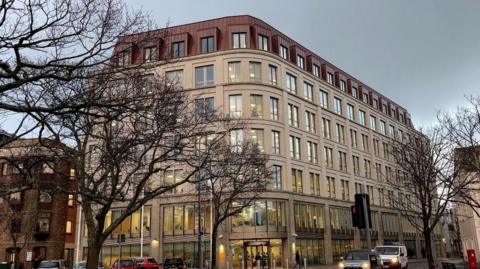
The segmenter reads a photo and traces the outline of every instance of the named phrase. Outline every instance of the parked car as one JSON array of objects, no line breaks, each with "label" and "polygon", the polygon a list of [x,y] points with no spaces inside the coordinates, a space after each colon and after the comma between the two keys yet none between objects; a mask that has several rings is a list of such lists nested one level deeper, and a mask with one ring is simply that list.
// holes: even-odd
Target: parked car
[{"label": "parked car", "polygon": [[135,265],[137,269],[161,269],[161,266],[156,261],[153,257],[136,257],[135,259],[134,257],[135,263]]},{"label": "parked car", "polygon": [[342,260],[339,264],[339,268],[344,269],[353,268],[358,269],[356,268],[369,269],[382,269],[383,267],[382,261],[379,255],[374,251],[362,249],[358,250],[353,250],[349,251],[346,256],[340,259]]},{"label": "parked car", "polygon": [[65,262],[64,260],[44,260],[40,262],[38,266],[38,269],[66,269]]},{"label": "parked car", "polygon": [[111,269],[136,269],[135,264],[135,260],[131,258],[125,258],[118,260],[118,259],[112,264]]},{"label": "parked car", "polygon": [[181,258],[166,258],[163,265],[163,269],[187,269],[187,267],[185,261]]},{"label": "parked car", "polygon": [[[84,261],[80,261],[72,268],[75,269],[85,269],[86,267],[86,263],[88,262]],[[98,265],[98,269],[104,269],[104,266],[102,262],[99,262]]]},{"label": "parked car", "polygon": [[400,269],[404,269],[408,268],[408,259],[407,250],[404,245],[384,245],[380,246],[376,246],[375,250],[379,255],[383,261],[383,268]]}]

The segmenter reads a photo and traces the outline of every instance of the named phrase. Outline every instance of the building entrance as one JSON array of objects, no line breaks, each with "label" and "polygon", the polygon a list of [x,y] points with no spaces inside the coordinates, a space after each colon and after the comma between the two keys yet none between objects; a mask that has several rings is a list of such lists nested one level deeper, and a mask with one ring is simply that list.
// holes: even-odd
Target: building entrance
[{"label": "building entrance", "polygon": [[253,269],[257,268],[264,269],[270,268],[270,260],[271,252],[270,245],[269,241],[244,241],[244,248],[246,269]]}]

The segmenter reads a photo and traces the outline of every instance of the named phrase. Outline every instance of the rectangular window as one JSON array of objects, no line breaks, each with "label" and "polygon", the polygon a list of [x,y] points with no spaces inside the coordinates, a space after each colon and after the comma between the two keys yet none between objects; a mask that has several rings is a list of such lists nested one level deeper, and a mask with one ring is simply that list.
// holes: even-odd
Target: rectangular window
[{"label": "rectangular window", "polygon": [[214,52],[214,37],[212,36],[208,36],[210,37],[205,37],[200,39],[201,43],[201,53],[209,53]]},{"label": "rectangular window", "polygon": [[354,121],[354,106],[350,104],[347,104],[347,118],[350,120]]},{"label": "rectangular window", "polygon": [[288,48],[282,45],[280,45],[280,57],[286,60],[288,60]]},{"label": "rectangular window", "polygon": [[74,205],[74,195],[72,194],[68,194],[68,197],[67,204],[69,207],[73,207]]},{"label": "rectangular window", "polygon": [[229,62],[228,65],[228,71],[229,73],[228,78],[229,82],[239,82],[240,80],[240,69],[241,63],[239,62]]},{"label": "rectangular window", "polygon": [[299,128],[298,111],[298,107],[294,105],[290,104],[288,104],[288,113],[289,125],[295,127]]},{"label": "rectangular window", "polygon": [[359,122],[362,126],[366,126],[366,113],[364,111],[360,110],[359,111]]},{"label": "rectangular window", "polygon": [[342,195],[342,199],[344,200],[348,200],[350,199],[349,190],[349,182],[346,180],[341,180]]},{"label": "rectangular window", "polygon": [[333,177],[327,176],[327,187],[328,197],[331,198],[336,198],[335,178]]},{"label": "rectangular window", "polygon": [[130,52],[128,51],[123,51],[119,53],[118,54],[118,65],[121,66],[125,66],[130,64]]},{"label": "rectangular window", "polygon": [[264,152],[264,133],[263,129],[251,129],[250,132],[250,140],[253,146],[257,148],[260,152]]},{"label": "rectangular window", "polygon": [[266,51],[268,51],[269,43],[269,38],[267,36],[261,35],[259,33],[258,38],[258,49]]},{"label": "rectangular window", "polygon": [[307,111],[305,111],[306,129],[309,132],[315,133],[316,126],[315,121],[316,121],[315,116],[315,114],[311,112]]},{"label": "rectangular window", "polygon": [[310,193],[311,195],[315,195],[320,196],[320,175],[316,173],[310,173]]},{"label": "rectangular window", "polygon": [[382,143],[383,145],[383,157],[387,160],[389,160],[390,153],[389,151],[389,147],[388,143],[384,142]]},{"label": "rectangular window", "polygon": [[307,147],[308,161],[312,163],[318,163],[317,150],[317,144],[313,142],[309,141],[307,143]]},{"label": "rectangular window", "polygon": [[230,95],[229,98],[229,113],[230,117],[234,118],[238,118],[242,116],[242,96],[240,95]]},{"label": "rectangular window", "polygon": [[243,141],[243,130],[239,129],[237,130],[232,130],[230,133],[230,148],[231,152],[233,152],[238,153],[242,151]]},{"label": "rectangular window", "polygon": [[302,171],[297,169],[292,169],[292,179],[291,177],[292,183],[292,191],[294,192],[303,193]]},{"label": "rectangular window", "polygon": [[330,120],[326,119],[327,118],[322,118],[322,123],[323,137],[329,139],[331,139],[331,131]]},{"label": "rectangular window", "polygon": [[50,213],[42,212],[38,212],[37,217],[37,221],[36,232],[41,233],[49,233],[50,231]]},{"label": "rectangular window", "polygon": [[385,121],[381,120],[380,123],[380,134],[381,132],[384,136],[386,133],[386,129],[385,125],[386,127]]},{"label": "rectangular window", "polygon": [[374,116],[370,115],[370,128],[376,131],[377,130],[376,125],[376,118]]},{"label": "rectangular window", "polygon": [[334,112],[339,115],[342,115],[342,103],[341,99],[334,97]]},{"label": "rectangular window", "polygon": [[333,74],[329,72],[327,72],[327,83],[333,85]]},{"label": "rectangular window", "polygon": [[279,120],[279,101],[277,98],[271,97],[270,100],[270,119],[275,120]]},{"label": "rectangular window", "polygon": [[373,139],[373,147],[375,156],[380,156],[379,141],[378,139]]},{"label": "rectangular window", "polygon": [[185,42],[183,41],[179,41],[181,42],[176,42],[172,43],[171,54],[172,52],[172,58],[178,58],[185,57]]},{"label": "rectangular window", "polygon": [[359,159],[361,159],[357,156],[352,156],[353,169],[354,175],[359,176],[360,174],[360,168]]},{"label": "rectangular window", "polygon": [[196,99],[195,101],[196,111],[196,115],[197,119],[204,120],[210,119],[210,118],[214,116],[214,97],[207,97],[209,98],[204,98]]},{"label": "rectangular window", "polygon": [[272,154],[276,155],[280,154],[280,132],[278,131],[273,130],[271,131],[272,137]]},{"label": "rectangular window", "polygon": [[393,125],[389,125],[389,135],[390,137],[395,139],[395,127]]},{"label": "rectangular window", "polygon": [[376,173],[376,177],[377,181],[381,182],[382,180],[382,167],[380,163],[376,163],[375,166]]},{"label": "rectangular window", "polygon": [[286,73],[286,88],[288,92],[295,94],[297,94],[296,79],[296,77],[288,73]]},{"label": "rectangular window", "polygon": [[66,221],[66,226],[65,233],[67,234],[71,234],[72,232],[72,222],[70,221]]},{"label": "rectangular window", "polygon": [[257,62],[250,62],[249,65],[249,77],[251,81],[255,81],[257,82],[261,81],[261,63]]},{"label": "rectangular window", "polygon": [[157,58],[157,48],[154,46],[150,47],[148,47],[144,48],[144,62],[151,62],[156,60]]},{"label": "rectangular window", "polygon": [[282,180],[281,173],[282,167],[278,165],[273,165],[272,168],[272,185],[273,189],[280,190],[282,189]]},{"label": "rectangular window", "polygon": [[173,70],[171,71],[167,71],[165,74],[167,85],[174,85],[183,86],[183,70]]},{"label": "rectangular window", "polygon": [[300,138],[294,136],[290,136],[289,144],[290,146],[290,157],[293,159],[300,159],[301,154],[300,151]]},{"label": "rectangular window", "polygon": [[324,91],[320,90],[320,106],[324,108],[328,109],[328,93]]},{"label": "rectangular window", "polygon": [[340,80],[340,90],[344,91],[345,93],[346,89],[346,82],[344,80]]},{"label": "rectangular window", "polygon": [[251,117],[254,118],[263,118],[263,100],[262,95],[250,95],[250,103]]},{"label": "rectangular window", "polygon": [[269,80],[270,84],[275,85],[277,85],[277,67],[273,66],[274,65],[269,65]]},{"label": "rectangular window", "polygon": [[337,123],[336,126],[336,142],[340,143],[345,144],[345,138],[344,129],[345,129],[343,125]]},{"label": "rectangular window", "polygon": [[324,147],[324,152],[325,164],[327,168],[333,168],[333,149],[328,147]]},{"label": "rectangular window", "polygon": [[342,171],[346,172],[348,168],[347,167],[347,156],[346,152],[340,151],[338,151],[339,161],[339,170]]},{"label": "rectangular window", "polygon": [[370,160],[364,159],[364,176],[367,178],[371,178],[371,162]]},{"label": "rectangular window", "polygon": [[310,101],[313,101],[313,86],[310,84],[306,82],[304,82],[304,98]]},{"label": "rectangular window", "polygon": [[246,48],[246,33],[233,33],[233,47],[234,49],[239,48]]},{"label": "rectangular window", "polygon": [[364,134],[360,135],[362,136],[362,140],[363,150],[368,152],[369,150],[369,140],[368,135]]},{"label": "rectangular window", "polygon": [[357,135],[357,131],[352,129],[350,131],[351,144],[352,148],[358,148]]},{"label": "rectangular window", "polygon": [[357,88],[352,86],[351,90],[352,88],[352,95],[354,98],[358,98],[358,89]]},{"label": "rectangular window", "polygon": [[214,85],[214,67],[213,65],[210,65],[206,66],[196,67],[195,70],[196,87],[198,87]]},{"label": "rectangular window", "polygon": [[305,65],[305,64],[304,61],[305,63],[304,57],[303,57],[299,55],[297,55],[297,66],[303,69],[304,69]]},{"label": "rectangular window", "polygon": [[320,75],[320,69],[318,65],[314,64],[313,65],[312,71],[314,76],[319,77]]},{"label": "rectangular window", "polygon": [[361,183],[355,183],[355,192],[356,194],[360,194],[363,193],[363,188]]}]

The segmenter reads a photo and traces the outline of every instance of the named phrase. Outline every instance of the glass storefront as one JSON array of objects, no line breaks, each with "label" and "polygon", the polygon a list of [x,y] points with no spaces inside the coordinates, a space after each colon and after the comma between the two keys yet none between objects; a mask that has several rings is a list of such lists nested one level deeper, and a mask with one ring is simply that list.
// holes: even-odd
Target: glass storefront
[{"label": "glass storefront", "polygon": [[[198,267],[198,260],[197,256],[198,250],[198,242],[194,241],[189,242],[169,243],[163,244],[163,259],[175,257],[176,258],[183,258],[186,263],[188,268],[194,267]],[[210,241],[204,241],[202,247],[202,251],[204,259],[204,262],[210,259]]]},{"label": "glass storefront", "polygon": [[296,232],[306,232],[323,233],[325,228],[324,213],[324,207],[319,205],[299,203],[295,203],[294,207],[295,227]]},{"label": "glass storefront", "polygon": [[[133,245],[122,245],[121,248],[118,246],[106,246],[102,247],[100,256],[100,260],[103,262],[104,266],[108,267],[112,265],[119,256],[120,252],[122,258],[135,257],[140,257],[140,245],[137,244]],[[143,250],[143,256],[150,256],[150,245],[144,245]],[[88,253],[88,248],[84,248],[83,253],[85,260]]]},{"label": "glass storefront", "polygon": [[353,240],[345,239],[334,239],[336,240],[332,240],[332,250],[333,260],[335,261],[339,261],[340,257],[344,257],[348,251],[352,250],[353,248]]},{"label": "glass storefront", "polygon": [[297,239],[296,242],[297,250],[299,250],[301,257],[307,259],[307,266],[325,264],[325,256],[324,239]]},{"label": "glass storefront", "polygon": [[257,200],[252,206],[244,208],[241,213],[233,217],[232,218],[232,232],[253,232],[260,231],[258,232],[273,231],[286,231],[285,201],[269,200]]},{"label": "glass storefront", "polygon": [[242,265],[245,268],[252,269],[256,268],[257,264],[262,268],[272,268],[275,262],[275,267],[282,267],[283,263],[282,246],[282,239],[273,239],[265,240],[234,240],[230,243],[232,258],[232,265],[234,269],[242,269]]},{"label": "glass storefront", "polygon": [[[181,205],[169,206],[163,206],[163,236],[182,235],[187,235],[198,234],[198,206],[194,204],[179,204]],[[205,233],[210,233],[210,225],[211,219],[210,215],[211,213],[210,206],[201,206],[201,222]]]}]

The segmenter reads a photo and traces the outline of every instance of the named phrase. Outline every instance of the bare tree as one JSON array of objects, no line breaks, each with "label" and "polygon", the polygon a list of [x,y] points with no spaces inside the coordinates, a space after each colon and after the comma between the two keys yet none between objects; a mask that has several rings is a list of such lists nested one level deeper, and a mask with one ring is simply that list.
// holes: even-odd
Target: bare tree
[{"label": "bare tree", "polygon": [[[214,162],[221,161],[215,153],[225,152],[220,150],[229,146],[225,143],[231,130],[242,128],[241,120],[233,120],[210,108],[207,115],[197,112],[196,96],[177,86],[175,81],[165,79],[152,69],[149,76],[129,70],[121,75],[108,73],[92,81],[80,81],[76,84],[71,84],[71,91],[88,89],[87,94],[79,95],[80,101],[87,103],[93,100],[106,106],[86,107],[80,111],[54,115],[39,113],[31,114],[40,122],[45,122],[42,136],[50,136],[54,139],[65,142],[69,147],[64,150],[59,157],[72,160],[75,171],[75,178],[78,188],[76,192],[82,207],[88,234],[88,252],[87,267],[92,269],[97,267],[100,250],[104,242],[121,222],[147,202],[185,183],[195,183],[199,180],[197,173]],[[170,182],[164,179],[163,175],[174,167],[185,171],[184,176],[180,181]],[[107,223],[106,218],[113,205],[121,205],[124,209],[118,217]],[[237,159],[246,161],[254,156],[247,150],[242,153],[237,153]],[[253,174],[243,166],[245,174]],[[199,154],[200,149],[204,154]],[[207,139],[209,143],[203,143]]]},{"label": "bare tree", "polygon": [[464,195],[470,191],[472,184],[476,184],[479,178],[471,177],[458,177],[458,170],[455,164],[455,154],[452,150],[447,136],[442,128],[434,128],[427,133],[415,132],[409,134],[408,139],[394,142],[390,153],[394,156],[396,165],[396,176],[387,177],[387,181],[397,193],[389,197],[392,206],[400,211],[403,216],[422,234],[426,245],[426,255],[428,263],[428,268],[433,269],[435,266],[432,249],[432,233],[439,224],[447,209],[452,203],[461,201],[465,203]]},{"label": "bare tree", "polygon": [[209,154],[213,156],[202,170],[201,174],[204,178],[203,182],[205,193],[209,198],[211,202],[212,211],[211,252],[211,268],[217,268],[217,238],[220,225],[225,222],[228,218],[238,215],[246,208],[251,206],[267,188],[269,181],[271,171],[267,165],[268,158],[265,154],[261,153],[256,144],[249,142],[237,145],[233,145],[219,144],[215,147],[210,148]]}]

